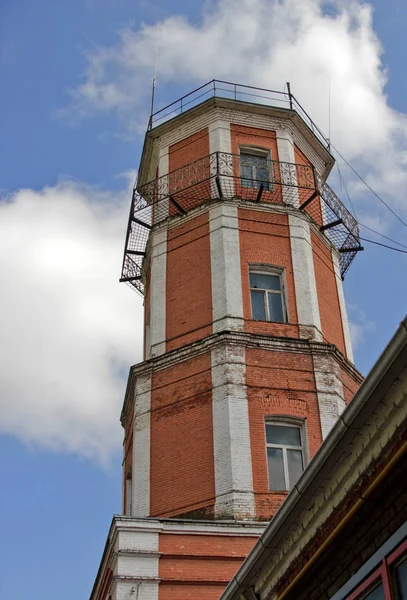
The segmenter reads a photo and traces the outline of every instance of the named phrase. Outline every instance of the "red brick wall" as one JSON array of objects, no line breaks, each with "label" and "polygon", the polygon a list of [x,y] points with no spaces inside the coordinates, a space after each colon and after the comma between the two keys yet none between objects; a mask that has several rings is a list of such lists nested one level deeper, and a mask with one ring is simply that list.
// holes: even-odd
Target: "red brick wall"
[{"label": "red brick wall", "polygon": [[256,502],[257,517],[263,519],[270,519],[285,498],[287,494],[271,494],[268,487],[268,479],[265,434],[265,417],[270,416],[290,416],[305,419],[309,457],[311,459],[322,443],[322,437],[313,369],[312,356],[305,354],[261,350],[247,348],[246,353],[247,372],[246,376],[248,393],[253,479]]},{"label": "red brick wall", "polygon": [[257,538],[248,536],[244,538],[224,535],[205,535],[159,534],[159,550],[161,554],[159,564],[159,575],[160,579],[159,596],[160,600],[217,600],[226,586],[237,570],[244,559],[255,543]]},{"label": "red brick wall", "polygon": [[[250,332],[290,337],[298,337],[297,316],[288,222],[287,214],[268,213],[239,208],[238,214],[239,220],[242,280],[243,306],[245,320],[245,330]],[[285,270],[289,324],[271,323],[252,320],[251,313],[249,278],[249,265],[259,263],[280,267]]]},{"label": "red brick wall", "polygon": [[212,333],[212,299],[210,247],[208,214],[206,213],[168,230],[167,257],[166,323],[166,335],[167,341],[166,350],[170,351],[185,344],[202,338]]},{"label": "red brick wall", "polygon": [[151,516],[163,517],[181,515],[194,511],[213,511],[215,491],[211,393],[211,354],[205,354],[160,371],[153,373],[151,402],[152,406],[151,423]]},{"label": "red brick wall", "polygon": [[[276,132],[242,125],[231,124],[231,144],[232,154],[235,155],[233,161],[233,171],[236,175],[240,173],[239,158],[240,146],[252,146],[267,150],[271,153],[271,161],[279,161],[276,137]],[[281,181],[279,165],[274,162],[272,163],[273,177],[276,183],[270,191],[263,191],[262,198],[262,202],[271,202],[282,203],[282,194],[280,182]],[[241,188],[239,180],[235,180],[235,194],[243,196],[250,199],[251,195],[255,199],[257,195],[257,189],[250,190]]]},{"label": "red brick wall", "polygon": [[[206,128],[169,147],[169,169],[170,173],[169,182],[170,193],[183,208],[190,209],[201,204],[206,199],[210,199],[210,182],[206,181],[209,177],[210,168],[209,163],[209,135],[208,128]],[[182,188],[186,191],[180,192],[176,192],[180,185],[180,173],[174,173],[172,172],[192,163],[196,163],[193,169],[183,171],[182,176]],[[170,204],[170,215],[178,214],[178,210],[174,205]]]},{"label": "red brick wall", "polygon": [[330,250],[326,246],[315,233],[311,231],[311,240],[313,252],[314,265],[322,332],[325,340],[331,344],[335,344],[340,351],[346,356],[346,352],[342,325],[342,321],[335,274]]},{"label": "red brick wall", "polygon": [[[298,191],[300,199],[300,204],[306,201],[313,193],[312,189],[307,189],[306,185],[310,185],[305,174],[310,175],[310,171],[305,171],[299,166],[296,167],[297,174],[297,180],[299,187]],[[317,196],[304,210],[309,214],[318,225],[322,225],[323,219],[322,220],[321,201]],[[311,163],[296,145],[294,145],[294,150],[295,164],[300,165],[307,165],[311,166]]]}]

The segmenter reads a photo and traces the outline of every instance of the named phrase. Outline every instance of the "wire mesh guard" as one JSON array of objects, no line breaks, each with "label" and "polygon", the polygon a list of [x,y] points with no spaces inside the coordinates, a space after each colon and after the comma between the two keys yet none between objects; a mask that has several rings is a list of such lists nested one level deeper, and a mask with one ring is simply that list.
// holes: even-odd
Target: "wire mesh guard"
[{"label": "wire mesh guard", "polygon": [[360,247],[358,224],[330,187],[317,177],[312,166],[263,159],[257,166],[255,162],[245,163],[243,155],[215,152],[139,187],[134,187],[127,231],[121,281],[126,282],[143,295],[142,266],[151,227],[171,217],[184,214],[207,202],[236,201],[255,205],[284,204],[303,210],[340,253],[340,270],[342,279]]}]

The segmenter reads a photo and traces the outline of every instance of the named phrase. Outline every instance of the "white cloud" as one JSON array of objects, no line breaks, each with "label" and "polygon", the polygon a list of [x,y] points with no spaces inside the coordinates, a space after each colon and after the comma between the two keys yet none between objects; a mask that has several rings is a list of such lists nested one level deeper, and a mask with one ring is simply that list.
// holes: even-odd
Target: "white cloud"
[{"label": "white cloud", "polygon": [[364,311],[356,304],[348,304],[348,309],[350,314],[349,323],[352,342],[353,350],[355,351],[364,344],[368,335],[376,331],[376,324],[372,321],[368,319]]},{"label": "white cloud", "polygon": [[114,450],[120,448],[122,437],[121,428],[118,422],[129,366],[141,360],[142,326],[141,301],[136,294],[118,282],[130,193],[103,192],[85,185],[70,181],[38,191],[21,190],[0,202],[0,327],[3,350],[0,365],[0,431],[13,434],[26,442],[83,455],[104,463]]},{"label": "white cloud", "polygon": [[[159,51],[157,97],[164,94],[166,84],[197,84],[216,77],[268,88],[283,89],[285,82],[290,81],[294,93],[324,131],[328,132],[328,89],[330,81],[331,95],[331,138],[350,161],[355,160],[377,191],[393,196],[392,200],[402,210],[407,208],[404,198],[407,191],[407,179],[405,165],[407,158],[407,125],[405,116],[395,111],[389,106],[385,90],[387,74],[382,62],[382,46],[372,27],[372,7],[356,0],[340,0],[328,2],[320,0],[219,0],[204,11],[201,22],[195,25],[182,16],[173,16],[153,25],[144,25],[135,30],[127,29],[120,31],[116,46],[94,48],[87,56],[87,67],[83,82],[73,93],[72,112],[86,116],[99,111],[117,111],[125,120],[127,131],[131,122],[137,131],[144,128],[147,118],[156,33],[159,28]],[[358,187],[355,192],[360,195],[363,191]]]}]

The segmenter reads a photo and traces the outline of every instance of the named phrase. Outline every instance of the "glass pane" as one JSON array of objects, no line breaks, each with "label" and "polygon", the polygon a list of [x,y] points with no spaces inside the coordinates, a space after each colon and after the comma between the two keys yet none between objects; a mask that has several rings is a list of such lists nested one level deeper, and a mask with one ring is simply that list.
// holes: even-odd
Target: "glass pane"
[{"label": "glass pane", "polygon": [[272,490],[285,490],[286,488],[284,475],[283,454],[282,449],[272,448],[267,448],[268,467],[269,477],[269,488]]},{"label": "glass pane", "polygon": [[398,593],[398,598],[401,600],[407,600],[407,557],[402,563],[398,565],[395,569]]},{"label": "glass pane", "polygon": [[261,273],[250,273],[250,288],[256,288],[272,290],[280,291],[280,276],[276,275]]},{"label": "glass pane", "polygon": [[375,588],[370,592],[366,595],[362,595],[361,594],[360,599],[367,600],[385,600],[383,585],[381,584]]},{"label": "glass pane", "polygon": [[268,171],[267,167],[263,168],[258,167],[256,170],[256,179],[259,181],[264,183],[269,181]]},{"label": "glass pane", "polygon": [[289,475],[289,488],[292,489],[295,484],[298,480],[303,471],[303,465],[302,450],[292,450],[288,449],[287,452],[288,469]]},{"label": "glass pane", "polygon": [[253,175],[252,169],[250,165],[246,164],[240,164],[240,174],[242,178],[242,183],[243,187],[254,187],[254,183],[252,179]]},{"label": "glass pane", "polygon": [[267,155],[262,155],[246,153],[242,152],[240,156],[241,165],[249,165],[256,168],[267,168]]},{"label": "glass pane", "polygon": [[268,295],[269,311],[269,315],[270,321],[279,322],[284,322],[284,317],[282,305],[282,298],[280,293],[269,293]]},{"label": "glass pane", "polygon": [[257,168],[255,178],[256,176],[256,188],[260,188],[260,185],[263,184],[263,189],[265,190],[269,190],[270,188],[269,181],[270,177],[269,176],[269,172],[267,168]]},{"label": "glass pane", "polygon": [[296,446],[301,447],[300,427],[270,424],[266,424],[266,435],[267,443],[280,444],[278,445]]},{"label": "glass pane", "polygon": [[251,291],[252,316],[253,319],[257,320],[261,320],[265,321],[266,319],[265,307],[264,298],[264,292],[259,292]]}]

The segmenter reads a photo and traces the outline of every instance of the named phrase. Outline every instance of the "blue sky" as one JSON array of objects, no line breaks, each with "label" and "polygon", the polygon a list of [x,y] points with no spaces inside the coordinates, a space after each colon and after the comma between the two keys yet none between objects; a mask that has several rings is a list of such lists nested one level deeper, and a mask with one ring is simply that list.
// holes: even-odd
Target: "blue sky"
[{"label": "blue sky", "polygon": [[[378,0],[366,5],[345,0],[332,5],[313,0],[249,0],[198,2],[107,0],[74,0],[70,2],[5,0],[0,5],[1,64],[0,127],[2,138],[0,169],[0,262],[2,354],[0,373],[0,454],[2,540],[0,551],[0,595],[5,598],[85,598],[89,596],[113,513],[120,512],[121,430],[118,421],[129,366],[141,360],[141,300],[127,287],[118,283],[131,188],[139,158],[148,111],[156,29],[159,25],[157,104],[165,104],[214,76],[280,90],[288,79],[295,94],[322,128],[327,131],[328,80],[331,86],[331,135],[334,143],[400,216],[407,222],[407,85],[404,60],[407,7],[402,0]],[[366,374],[406,312],[407,256],[365,243],[366,251],[357,257],[344,282],[354,338],[356,366]],[[360,221],[407,245],[406,229],[339,163]],[[334,175],[332,184],[345,202],[347,196]],[[364,229],[364,237],[381,241],[376,235]]]}]

